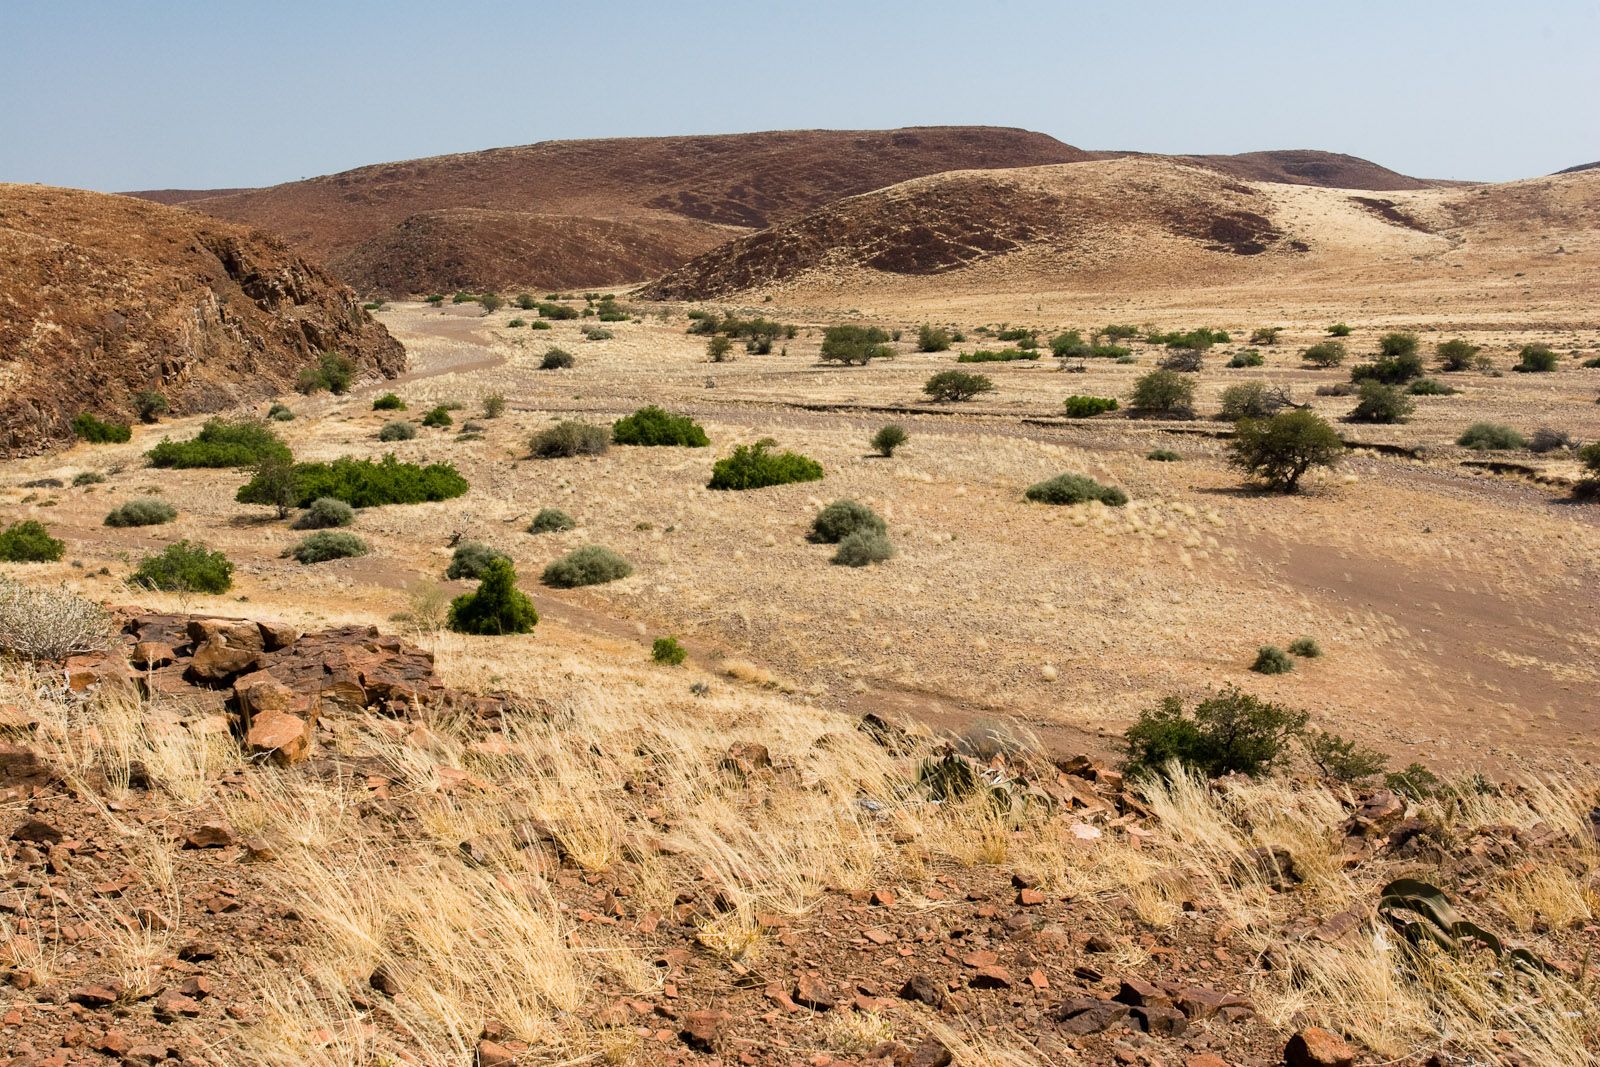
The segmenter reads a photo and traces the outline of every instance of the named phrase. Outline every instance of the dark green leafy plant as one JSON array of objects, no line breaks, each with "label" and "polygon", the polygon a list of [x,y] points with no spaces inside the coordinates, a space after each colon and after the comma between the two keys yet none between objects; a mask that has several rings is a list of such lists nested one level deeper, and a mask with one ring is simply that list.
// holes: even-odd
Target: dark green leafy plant
[{"label": "dark green leafy plant", "polygon": [[341,353],[325,352],[320,357],[316,366],[306,368],[300,373],[296,387],[299,392],[308,395],[323,390],[339,395],[347,393],[357,371],[354,362]]},{"label": "dark green leafy plant", "polygon": [[918,330],[917,351],[928,353],[947,351],[951,347],[952,339],[950,332],[946,329],[923,323]]},{"label": "dark green leafy plant", "polygon": [[170,411],[170,405],[165,396],[154,390],[147,389],[137,392],[133,399],[135,410],[142,423],[153,424]]},{"label": "dark green leafy plant", "polygon": [[1020,361],[1034,361],[1039,359],[1040,355],[1037,351],[1014,348],[996,350],[978,350],[958,354],[956,362],[965,364]]},{"label": "dark green leafy plant", "polygon": [[545,352],[540,365],[540,370],[552,370],[572,368],[575,364],[575,358],[568,352],[558,347],[552,347]]},{"label": "dark green leafy plant", "polygon": [[1032,485],[1025,492],[1025,498],[1030,501],[1054,505],[1072,505],[1096,501],[1112,507],[1120,507],[1127,503],[1128,497],[1122,490],[1104,485],[1084,475],[1066,473]]},{"label": "dark green leafy plant", "polygon": [[909,436],[906,430],[897,424],[889,424],[880,428],[874,435],[870,443],[875,452],[886,458],[890,458],[898,448],[904,445]]},{"label": "dark green leafy plant", "polygon": [[131,427],[126,424],[104,421],[89,412],[82,412],[72,420],[72,427],[77,437],[89,443],[125,443],[131,439]]},{"label": "dark green leafy plant", "polygon": [[846,324],[825,328],[820,354],[821,360],[864,365],[873,359],[890,357],[894,354],[888,344],[889,334],[880,328]]},{"label": "dark green leafy plant", "polygon": [[1519,362],[1512,367],[1512,371],[1524,373],[1543,373],[1555,371],[1559,363],[1559,357],[1548,345],[1535,343],[1526,345],[1519,352]]},{"label": "dark green leafy plant", "polygon": [[544,508],[539,511],[530,524],[527,532],[534,534],[565,531],[576,528],[577,523],[570,514],[560,509],[554,508]]},{"label": "dark green leafy plant", "polygon": [[815,543],[837,544],[850,534],[860,530],[870,530],[882,533],[888,529],[884,520],[869,507],[849,499],[840,499],[829,504],[820,511],[814,520],[807,539]]},{"label": "dark green leafy plant", "polygon": [[791,451],[777,452],[769,451],[777,443],[768,437],[750,445],[738,445],[731,455],[715,462],[708,488],[715,490],[745,490],[820,479],[825,475],[822,466],[812,459]]},{"label": "dark green leafy plant", "polygon": [[1230,359],[1227,366],[1234,369],[1253,367],[1259,367],[1264,365],[1264,358],[1259,351],[1252,349],[1245,349],[1234,354]]},{"label": "dark green leafy plant", "polygon": [[987,376],[966,372],[951,370],[937,373],[930,377],[924,385],[923,390],[932,400],[943,402],[955,402],[969,400],[978,395],[995,389],[994,383]]},{"label": "dark green leafy plant", "polygon": [[1342,323],[1336,323],[1327,328],[1327,333],[1333,337],[1348,337],[1352,332],[1352,327]]},{"label": "dark green leafy plant", "polygon": [[1150,451],[1146,456],[1147,460],[1159,462],[1178,462],[1182,460],[1181,456],[1177,451],[1161,448]]},{"label": "dark green leafy plant", "polygon": [[676,638],[671,636],[658,637],[653,643],[651,654],[653,662],[670,666],[679,666],[687,660],[688,652]]},{"label": "dark green leafy plant", "polygon": [[1183,418],[1192,417],[1195,392],[1195,382],[1181,372],[1165,369],[1158,369],[1142,376],[1134,383],[1130,407],[1135,413]]},{"label": "dark green leafy plant", "polygon": [[1476,365],[1477,356],[1481,350],[1479,346],[1472,345],[1463,339],[1456,338],[1442,342],[1436,347],[1436,354],[1439,360],[1441,370],[1448,372],[1466,371]]},{"label": "dark green leafy plant", "polygon": [[1302,358],[1308,363],[1318,367],[1335,367],[1340,365],[1347,359],[1347,351],[1344,344],[1338,341],[1322,341],[1308,347],[1302,354]]},{"label": "dark green leafy plant", "polygon": [[391,392],[382,395],[374,400],[372,406],[373,410],[406,410],[407,406],[404,401],[395,394]]},{"label": "dark green leafy plant", "polygon": [[151,465],[160,468],[238,468],[254,466],[268,459],[287,461],[293,457],[286,443],[262,422],[254,418],[235,420],[213,418],[206,422],[197,436],[189,441],[163,441],[146,453]]},{"label": "dark green leafy plant", "polygon": [[0,531],[0,562],[56,562],[63,557],[65,546],[64,542],[51,536],[42,524],[34,520],[23,520],[13,523]]},{"label": "dark green leafy plant", "polygon": [[[343,501],[355,508],[442,501],[461,496],[469,489],[468,484],[451,464],[418,465],[398,462],[393,455],[386,455],[380,462],[344,457],[328,463],[305,463],[294,465],[290,471],[289,506],[306,507],[321,496]],[[272,491],[278,486],[263,484],[259,470],[257,476],[239,490],[235,498],[241,503],[279,504]]]},{"label": "dark green leafy plant", "polygon": [[644,446],[707,447],[710,440],[701,426],[690,417],[671,414],[659,407],[652,405],[640,409],[630,415],[617,420],[612,426],[612,440],[619,445]]},{"label": "dark green leafy plant", "polygon": [[1257,673],[1268,675],[1284,674],[1294,670],[1294,660],[1282,649],[1273,645],[1266,645],[1259,648],[1257,656],[1250,669]]},{"label": "dark green leafy plant", "polygon": [[1377,751],[1360,745],[1355,741],[1330,732],[1311,730],[1302,739],[1308,759],[1326,776],[1341,782],[1352,783],[1383,773],[1387,764],[1387,757]]},{"label": "dark green leafy plant", "polygon": [[1049,340],[1052,355],[1058,358],[1065,358],[1082,357],[1090,354],[1090,345],[1085,342],[1077,330],[1069,330],[1056,335]]},{"label": "dark green leafy plant", "polygon": [[495,559],[488,564],[477,590],[454,598],[449,608],[447,624],[452,631],[473,635],[491,636],[530,633],[538,622],[538,615],[530,598],[516,588],[516,573],[509,559]]},{"label": "dark green leafy plant", "polygon": [[222,552],[209,550],[200,543],[180,540],[165,547],[160,553],[145,556],[130,579],[131,584],[158,591],[221,594],[231,588],[232,564]]},{"label": "dark green leafy plant", "polygon": [[482,542],[468,541],[459,544],[454,550],[445,577],[452,580],[465,579],[481,580],[487,572],[489,564],[495,560],[510,560],[509,555]]},{"label": "dark green leafy plant", "polygon": [[1392,385],[1386,385],[1374,380],[1365,380],[1360,383],[1357,404],[1348,417],[1351,421],[1384,424],[1400,423],[1406,421],[1416,406],[1406,395]]},{"label": "dark green leafy plant", "polygon": [[1479,422],[1471,425],[1457,438],[1456,445],[1480,451],[1515,450],[1526,448],[1527,441],[1521,433],[1508,426],[1487,422]]},{"label": "dark green leafy plant", "polygon": [[433,428],[444,428],[453,425],[453,419],[446,407],[442,405],[434,408],[425,413],[421,420],[423,426]]},{"label": "dark green leafy plant", "polygon": [[1293,641],[1288,647],[1289,653],[1302,658],[1319,658],[1322,654],[1322,649],[1314,638],[1307,636],[1302,636]]},{"label": "dark green leafy plant", "polygon": [[1167,697],[1156,708],[1145,711],[1124,734],[1126,753],[1125,767],[1132,776],[1161,775],[1173,763],[1211,779],[1234,772],[1259,777],[1283,756],[1287,743],[1304,729],[1308,717],[1306,712],[1262,700],[1231,687],[1200,702],[1189,716],[1178,697]]},{"label": "dark green leafy plant", "polygon": [[105,525],[111,527],[134,527],[163,524],[175,520],[178,511],[170,504],[154,497],[147,496],[126,502],[107,514],[104,520]]},{"label": "dark green leafy plant", "polygon": [[1369,363],[1358,364],[1350,370],[1352,382],[1375,381],[1392,385],[1403,384],[1424,375],[1425,369],[1420,356],[1413,351],[1383,357]]},{"label": "dark green leafy plant", "polygon": [[307,536],[285,553],[303,565],[319,563],[344,558],[364,556],[371,550],[362,538],[346,531],[332,530],[321,530]]},{"label": "dark green leafy plant", "polygon": [[1114,398],[1085,395],[1071,395],[1064,400],[1065,414],[1071,418],[1088,418],[1119,409],[1118,401]]},{"label": "dark green leafy plant", "polygon": [[1277,413],[1268,419],[1244,419],[1237,424],[1234,438],[1229,445],[1229,462],[1250,476],[1262,479],[1270,488],[1283,492],[1295,492],[1303,476],[1314,467],[1334,467],[1344,453],[1344,446],[1338,435],[1328,423],[1308,408]]}]

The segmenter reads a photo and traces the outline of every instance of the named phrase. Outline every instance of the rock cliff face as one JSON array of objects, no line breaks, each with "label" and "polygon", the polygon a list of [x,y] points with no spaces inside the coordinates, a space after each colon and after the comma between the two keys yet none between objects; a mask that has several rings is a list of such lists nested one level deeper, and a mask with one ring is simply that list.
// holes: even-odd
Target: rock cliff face
[{"label": "rock cliff face", "polygon": [[405,369],[405,349],[362,309],[353,293],[318,266],[273,237],[237,225],[133,198],[39,186],[0,185],[0,456],[39,452],[70,440],[72,418],[83,410],[127,422],[134,418],[134,396],[147,389],[162,393],[175,413],[205,412],[272,395],[291,386],[299,372],[327,351],[343,352],[367,375],[393,377]]}]

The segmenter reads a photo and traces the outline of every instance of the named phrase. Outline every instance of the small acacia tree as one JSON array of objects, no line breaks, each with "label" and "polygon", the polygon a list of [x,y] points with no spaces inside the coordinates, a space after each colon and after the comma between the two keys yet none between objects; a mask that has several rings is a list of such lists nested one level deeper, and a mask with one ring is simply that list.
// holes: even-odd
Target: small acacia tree
[{"label": "small acacia tree", "polygon": [[994,383],[986,376],[962,371],[950,370],[937,373],[929,378],[923,388],[924,393],[936,401],[964,401],[994,389]]},{"label": "small acacia tree", "polygon": [[1133,775],[1163,774],[1172,763],[1210,778],[1236,772],[1258,777],[1282,756],[1289,740],[1303,732],[1309,717],[1306,712],[1262,700],[1231,687],[1197,704],[1192,715],[1186,714],[1179,697],[1166,697],[1158,707],[1143,712],[1137,722],[1125,732],[1126,768]]},{"label": "small acacia tree", "polygon": [[293,507],[297,504],[299,496],[293,462],[281,456],[273,455],[264,458],[254,469],[250,483],[240,489],[237,499],[241,502],[265,505],[275,507],[279,519],[286,518]]},{"label": "small acacia tree", "polygon": [[1230,463],[1278,491],[1291,493],[1297,490],[1301,478],[1313,467],[1331,467],[1337,464],[1344,450],[1343,443],[1331,425],[1310,409],[1297,409],[1278,413],[1267,419],[1243,419],[1237,424],[1236,435],[1229,448]]}]

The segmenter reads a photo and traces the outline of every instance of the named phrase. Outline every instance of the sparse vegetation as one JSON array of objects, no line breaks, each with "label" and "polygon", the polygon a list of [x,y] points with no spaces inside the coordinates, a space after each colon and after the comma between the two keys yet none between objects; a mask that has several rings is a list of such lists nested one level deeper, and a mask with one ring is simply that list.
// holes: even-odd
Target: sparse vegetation
[{"label": "sparse vegetation", "polygon": [[136,393],[133,398],[134,408],[141,422],[148,424],[156,423],[170,411],[170,404],[164,395],[154,390],[146,389]]},{"label": "sparse vegetation", "polygon": [[72,420],[72,428],[76,436],[85,442],[94,444],[115,443],[125,443],[131,440],[131,425],[106,421],[88,412],[82,412]]},{"label": "sparse vegetation", "polygon": [[952,342],[951,333],[946,329],[928,324],[924,324],[919,327],[918,332],[917,351],[925,353],[932,353],[946,351],[950,349]]},{"label": "sparse vegetation", "polygon": [[1091,346],[1084,341],[1077,330],[1068,330],[1053,336],[1049,343],[1052,355],[1058,358],[1082,357],[1090,354]]},{"label": "sparse vegetation", "polygon": [[1294,662],[1288,653],[1274,645],[1260,646],[1255,660],[1250,668],[1253,672],[1268,675],[1274,675],[1288,673],[1294,669]]},{"label": "sparse vegetation", "polygon": [[711,336],[708,340],[706,350],[708,360],[713,363],[722,363],[732,359],[733,343],[728,337],[720,334]]},{"label": "sparse vegetation", "polygon": [[325,352],[320,357],[316,366],[303,369],[298,377],[296,388],[298,392],[308,395],[321,391],[327,391],[340,396],[348,391],[356,373],[356,365],[347,356],[336,352]]},{"label": "sparse vegetation", "polygon": [[1241,419],[1255,419],[1268,418],[1291,405],[1292,401],[1286,389],[1268,385],[1259,381],[1249,381],[1227,387],[1221,394],[1219,418],[1236,422]]},{"label": "sparse vegetation", "polygon": [[[355,508],[442,501],[463,495],[469,489],[466,481],[451,464],[416,465],[397,461],[393,455],[385,455],[381,461],[343,457],[328,463],[301,463],[290,468],[289,506],[307,507],[319,498],[326,497],[342,501]],[[264,483],[260,470],[255,477],[238,491],[236,498],[240,503],[279,504],[273,493],[277,485]]]},{"label": "sparse vegetation", "polygon": [[292,421],[296,418],[293,411],[285,405],[280,402],[274,402],[270,407],[267,416],[268,420],[282,422]]},{"label": "sparse vegetation", "polygon": [[1135,414],[1158,415],[1177,418],[1190,418],[1193,414],[1193,406],[1196,389],[1192,379],[1177,371],[1158,369],[1142,376],[1134,383],[1130,407]]},{"label": "sparse vegetation", "polygon": [[825,474],[821,465],[812,459],[791,451],[771,452],[776,443],[773,439],[765,438],[752,445],[738,445],[731,455],[715,462],[708,488],[715,490],[746,490],[821,479]]},{"label": "sparse vegetation", "polygon": [[406,410],[407,405],[397,394],[390,392],[377,397],[373,402],[372,406],[373,410]]},{"label": "sparse vegetation", "polygon": [[1525,373],[1545,373],[1554,371],[1558,368],[1559,357],[1548,345],[1535,343],[1523,346],[1519,354],[1519,362],[1511,368],[1514,372]]},{"label": "sparse vegetation", "polygon": [[1429,396],[1454,395],[1460,391],[1451,386],[1432,378],[1419,378],[1412,381],[1408,387],[1407,391],[1410,395]]},{"label": "sparse vegetation", "polygon": [[906,430],[897,424],[887,424],[876,431],[870,442],[872,448],[879,455],[886,458],[891,458],[897,449],[905,444],[909,436]]},{"label": "sparse vegetation", "polygon": [[1420,356],[1413,351],[1399,353],[1392,356],[1384,356],[1370,363],[1358,364],[1351,369],[1352,382],[1375,381],[1391,385],[1403,384],[1424,375],[1425,370]]},{"label": "sparse vegetation", "polygon": [[687,660],[688,652],[674,636],[664,636],[656,638],[652,645],[651,656],[653,662],[668,666],[680,666]]},{"label": "sparse vegetation", "polygon": [[451,580],[468,579],[478,580],[484,577],[491,562],[495,560],[510,560],[509,555],[482,542],[466,541],[457,545],[453,552],[451,561],[446,571],[445,577]]},{"label": "sparse vegetation", "polygon": [[202,544],[184,539],[168,545],[159,553],[145,556],[130,579],[133,585],[165,592],[221,594],[231,589],[233,565],[222,552],[209,550]]},{"label": "sparse vegetation", "polygon": [[1347,358],[1347,351],[1344,344],[1338,341],[1322,341],[1308,347],[1302,354],[1302,358],[1311,365],[1324,368],[1336,367],[1344,363]]},{"label": "sparse vegetation", "polygon": [[1026,500],[1053,505],[1072,505],[1096,501],[1111,507],[1122,507],[1129,501],[1126,493],[1117,488],[1103,485],[1088,476],[1070,473],[1064,473],[1050,479],[1036,483],[1028,487],[1024,495]]},{"label": "sparse vegetation", "polygon": [[552,370],[567,369],[575,366],[575,358],[568,352],[558,347],[551,347],[545,353],[540,364],[539,370]]},{"label": "sparse vegetation", "polygon": [[1456,442],[1459,446],[1481,451],[1500,450],[1517,450],[1526,447],[1527,441],[1521,433],[1506,425],[1487,422],[1478,422],[1471,425],[1458,437]]},{"label": "sparse vegetation", "polygon": [[483,418],[490,419],[496,419],[503,416],[507,407],[507,400],[504,395],[497,393],[491,393],[483,398],[481,404],[481,413]]},{"label": "sparse vegetation", "polygon": [[1282,332],[1282,327],[1257,327],[1251,334],[1249,343],[1267,346],[1276,345],[1279,337]]},{"label": "sparse vegetation", "polygon": [[1343,783],[1355,783],[1383,773],[1387,765],[1387,759],[1383,754],[1337,734],[1320,730],[1310,730],[1303,736],[1303,745],[1308,759],[1324,776]]},{"label": "sparse vegetation", "polygon": [[1316,640],[1308,636],[1303,636],[1290,643],[1288,647],[1288,652],[1302,658],[1319,658],[1322,654],[1322,649]]},{"label": "sparse vegetation", "polygon": [[1181,462],[1182,456],[1177,452],[1171,449],[1160,448],[1149,451],[1146,456],[1146,460],[1158,462]]},{"label": "sparse vegetation", "polygon": [[836,565],[851,567],[862,567],[889,560],[895,555],[895,549],[885,532],[871,529],[858,529],[841,540],[831,562]]},{"label": "sparse vegetation", "polygon": [[1394,386],[1384,384],[1375,380],[1363,380],[1358,387],[1358,403],[1348,416],[1351,421],[1381,424],[1392,424],[1406,421],[1414,410],[1415,405],[1406,395]]},{"label": "sparse vegetation", "polygon": [[207,421],[194,439],[185,442],[163,441],[146,453],[151,465],[160,468],[238,468],[254,466],[268,459],[289,460],[292,456],[287,444],[263,423],[255,419],[229,420],[214,418]]},{"label": "sparse vegetation", "polygon": [[577,527],[576,520],[566,511],[556,508],[543,508],[535,516],[528,529],[529,534],[536,534],[567,531]]},{"label": "sparse vegetation", "polygon": [[1577,458],[1583,465],[1586,476],[1578,481],[1574,488],[1574,497],[1581,500],[1593,500],[1600,499],[1600,440],[1585,445],[1577,450]]},{"label": "sparse vegetation", "polygon": [[420,422],[424,427],[435,428],[447,428],[453,424],[453,419],[447,407],[441,405],[435,407],[424,414]]},{"label": "sparse vegetation", "polygon": [[1264,358],[1259,351],[1252,349],[1244,349],[1234,354],[1230,359],[1227,365],[1229,368],[1236,369],[1252,367],[1259,367],[1264,365]]},{"label": "sparse vegetation", "polygon": [[530,454],[537,458],[560,458],[584,455],[597,455],[605,453],[609,448],[611,435],[605,428],[574,420],[565,420],[535,434],[530,441]]},{"label": "sparse vegetation", "polygon": [[0,530],[0,562],[23,563],[60,561],[66,548],[64,542],[51,536],[44,525],[35,520],[19,520]]},{"label": "sparse vegetation", "polygon": [[1340,338],[1350,336],[1352,332],[1352,328],[1343,322],[1332,324],[1326,329],[1329,336]]},{"label": "sparse vegetation", "polygon": [[1016,348],[997,350],[979,350],[958,354],[957,363],[974,363],[1007,362],[1023,360],[1032,361],[1040,358],[1038,351],[1026,351]]},{"label": "sparse vegetation", "polygon": [[650,405],[616,421],[612,428],[612,439],[617,445],[650,446],[705,447],[711,443],[703,428],[691,417],[672,414],[654,405]]},{"label": "sparse vegetation", "polygon": [[1173,764],[1211,779],[1235,772],[1253,777],[1264,774],[1283,757],[1289,742],[1303,730],[1308,718],[1305,712],[1262,700],[1231,687],[1200,702],[1191,714],[1187,714],[1179,697],[1166,697],[1158,707],[1142,712],[1137,722],[1124,733],[1127,773],[1136,776],[1165,775]]},{"label": "sparse vegetation", "polygon": [[616,335],[611,329],[598,326],[584,326],[581,331],[583,338],[587,341],[601,341],[613,339]]},{"label": "sparse vegetation", "polygon": [[957,402],[969,400],[980,394],[992,391],[996,386],[987,376],[959,371],[951,370],[937,373],[930,377],[923,387],[923,392],[936,402]]},{"label": "sparse vegetation", "polygon": [[879,328],[847,324],[828,327],[825,331],[819,357],[824,361],[835,361],[847,364],[865,365],[873,359],[891,357],[894,353],[887,343],[889,339],[888,333]]},{"label": "sparse vegetation", "polygon": [[1064,400],[1065,414],[1071,418],[1089,418],[1108,412],[1117,410],[1119,405],[1116,399],[1112,398],[1084,395],[1071,395]]},{"label": "sparse vegetation", "polygon": [[1412,356],[1417,354],[1419,346],[1419,340],[1416,334],[1405,332],[1391,332],[1380,337],[1378,344],[1380,355],[1387,358],[1396,358]]},{"label": "sparse vegetation", "polygon": [[1528,439],[1526,447],[1535,454],[1547,454],[1553,452],[1574,450],[1578,445],[1566,432],[1547,427],[1539,427]]},{"label": "sparse vegetation", "polygon": [[173,521],[177,516],[177,510],[170,504],[157,498],[147,496],[126,502],[108,513],[103,521],[105,525],[111,527],[136,527],[162,524]]},{"label": "sparse vegetation", "polygon": [[1452,372],[1466,371],[1474,368],[1481,348],[1461,339],[1457,338],[1442,342],[1435,348],[1441,371]]},{"label": "sparse vegetation", "polygon": [[491,561],[485,570],[478,589],[453,599],[448,612],[447,623],[449,630],[469,635],[495,636],[531,633],[538,621],[538,615],[530,598],[516,587],[516,573],[510,561],[502,558]]},{"label": "sparse vegetation", "polygon": [[339,559],[363,556],[369,553],[370,547],[363,539],[347,531],[321,530],[307,536],[285,553],[303,565],[319,563]]},{"label": "sparse vegetation", "polygon": [[343,501],[327,497],[315,499],[291,524],[296,529],[315,530],[345,527],[354,523],[354,509]]},{"label": "sparse vegetation", "polygon": [[887,526],[881,516],[867,506],[850,499],[841,499],[832,502],[822,509],[815,518],[808,536],[809,540],[815,543],[838,544],[852,533],[862,530],[869,530],[882,533],[887,531]]},{"label": "sparse vegetation", "polygon": [[625,578],[633,573],[633,568],[625,559],[610,549],[595,545],[589,545],[574,550],[549,564],[541,576],[541,583],[558,588],[573,588],[607,583]]},{"label": "sparse vegetation", "polygon": [[1278,413],[1266,419],[1245,419],[1238,423],[1234,439],[1229,446],[1229,461],[1248,475],[1262,480],[1271,488],[1284,492],[1296,492],[1301,478],[1313,468],[1335,466],[1343,454],[1344,448],[1339,436],[1325,420],[1309,409],[1297,409]]},{"label": "sparse vegetation", "polygon": [[417,435],[417,427],[409,421],[394,421],[386,424],[381,428],[377,436],[379,441],[389,443],[413,440]]}]

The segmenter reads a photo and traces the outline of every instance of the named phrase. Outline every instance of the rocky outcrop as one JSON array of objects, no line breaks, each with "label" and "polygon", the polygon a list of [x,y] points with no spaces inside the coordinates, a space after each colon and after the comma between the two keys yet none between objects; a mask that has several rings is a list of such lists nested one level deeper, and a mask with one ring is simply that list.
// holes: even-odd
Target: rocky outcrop
[{"label": "rocky outcrop", "polygon": [[405,369],[405,350],[361,306],[352,292],[321,268],[278,240],[247,228],[133,198],[39,186],[0,185],[0,421],[0,456],[35,453],[72,439],[71,420],[83,411],[122,421],[133,421],[136,395],[148,389],[163,394],[175,414],[212,411],[273,395],[290,387],[302,370],[330,350],[345,354],[367,375],[393,377]]}]

